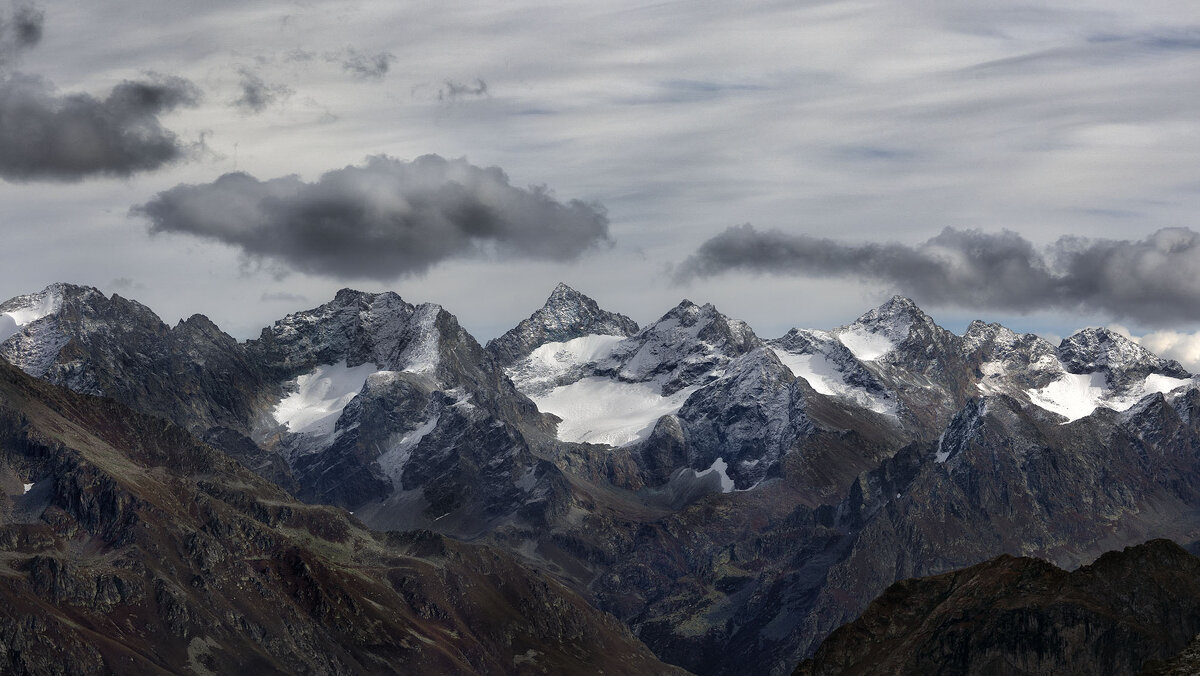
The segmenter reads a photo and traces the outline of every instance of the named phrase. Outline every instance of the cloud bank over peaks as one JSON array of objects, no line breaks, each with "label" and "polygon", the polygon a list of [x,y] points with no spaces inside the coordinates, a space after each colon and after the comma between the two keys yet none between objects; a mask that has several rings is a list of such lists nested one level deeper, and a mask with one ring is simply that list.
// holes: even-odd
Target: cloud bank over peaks
[{"label": "cloud bank over peaks", "polygon": [[463,159],[450,160],[430,154],[408,162],[382,155],[370,157],[361,165],[329,171],[310,184],[293,175],[263,181],[245,173],[228,173],[205,185],[178,185],[133,208],[132,213],[149,219],[151,233],[183,233],[236,246],[251,259],[271,259],[295,270],[347,279],[389,280],[420,273],[451,257],[491,255],[501,258],[575,259],[591,247],[611,244],[604,207],[576,200],[560,203],[544,187],[515,188],[501,169],[476,167]]},{"label": "cloud bank over peaks", "polygon": [[164,128],[158,117],[179,107],[196,105],[201,93],[189,80],[150,73],[142,80],[121,82],[102,99],[85,93],[60,94],[50,82],[36,75],[10,70],[23,53],[37,46],[43,35],[44,12],[27,3],[12,3],[10,13],[0,13],[0,179],[12,182],[45,181],[71,182],[98,175],[126,177],[134,173],[156,169],[185,157],[189,149],[174,133]]},{"label": "cloud bank over peaks", "polygon": [[914,246],[896,243],[849,243],[774,230],[760,231],[748,224],[731,228],[705,242],[674,271],[678,283],[732,271],[819,277],[848,277],[883,282],[923,303],[1022,312],[1054,309],[1090,311],[1157,326],[1200,320],[1200,234],[1187,228],[1165,228],[1137,241],[1063,237],[1042,251],[1017,233],[1006,231],[995,233],[948,228],[926,242]]},{"label": "cloud bank over peaks", "polygon": [[200,93],[189,81],[176,77],[152,75],[143,80],[121,82],[103,100],[84,93],[59,94],[49,82],[37,76],[16,73],[6,77],[0,76],[0,178],[14,182],[43,180],[56,181],[77,181],[90,176],[103,175],[126,177],[136,172],[152,170],[184,158],[190,149],[174,133],[162,126],[159,116],[181,106],[195,105]]}]

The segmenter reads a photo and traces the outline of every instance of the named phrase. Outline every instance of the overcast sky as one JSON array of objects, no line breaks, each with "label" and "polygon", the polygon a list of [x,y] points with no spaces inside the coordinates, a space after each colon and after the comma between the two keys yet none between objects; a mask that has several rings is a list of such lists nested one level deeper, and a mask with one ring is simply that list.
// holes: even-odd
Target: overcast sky
[{"label": "overcast sky", "polygon": [[958,332],[974,317],[1057,336],[1087,325],[1119,324],[1179,357],[1200,364],[1193,334],[1200,324],[1200,138],[1200,8],[1188,1],[1015,3],[1002,0],[771,2],[254,2],[0,2],[0,296],[5,298],[66,279],[144,301],[170,323],[199,311],[242,339],[286,313],[325,302],[341,287],[397,291],[410,302],[440,302],[484,341],[535,310],[560,280],[645,323],[685,298],[712,303],[771,338],[794,326],[835,327],[895,293],[909,294],[940,322]]}]

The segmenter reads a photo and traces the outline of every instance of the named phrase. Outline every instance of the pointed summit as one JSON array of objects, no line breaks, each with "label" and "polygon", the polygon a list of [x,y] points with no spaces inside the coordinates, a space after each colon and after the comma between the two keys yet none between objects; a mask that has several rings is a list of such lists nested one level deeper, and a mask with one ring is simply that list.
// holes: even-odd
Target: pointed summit
[{"label": "pointed summit", "polygon": [[912,300],[904,296],[896,295],[883,304],[861,315],[852,325],[863,325],[870,328],[898,327],[903,324],[906,328],[915,322],[926,323],[932,323],[932,319]]},{"label": "pointed summit", "polygon": [[686,299],[616,348],[608,363],[622,380],[634,382],[663,379],[663,395],[668,395],[699,380],[711,379],[733,359],[760,347],[762,343],[745,322],[726,317],[711,304],[700,306]]},{"label": "pointed summit", "polygon": [[896,295],[882,305],[865,313],[852,323],[832,331],[844,345],[849,348],[856,358],[863,361],[873,361],[892,351],[911,336],[914,327],[937,327],[932,321],[912,300],[902,296]]},{"label": "pointed summit", "polygon": [[547,343],[565,341],[589,335],[631,336],[639,330],[637,324],[626,316],[601,309],[595,300],[560,282],[554,289],[543,306],[502,336],[489,342],[486,348],[501,365],[510,365],[530,354],[536,348]]}]

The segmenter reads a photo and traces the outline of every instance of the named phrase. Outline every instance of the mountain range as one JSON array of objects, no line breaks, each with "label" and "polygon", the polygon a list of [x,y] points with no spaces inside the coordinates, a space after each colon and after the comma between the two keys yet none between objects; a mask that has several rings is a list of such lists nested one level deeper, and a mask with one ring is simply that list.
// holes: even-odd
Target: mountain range
[{"label": "mountain range", "polygon": [[[40,543],[19,560],[49,557],[85,571],[123,581],[114,560],[141,561],[164,548],[185,552],[203,532],[216,560],[323,568],[312,584],[357,608],[337,621],[304,605],[309,653],[223,642],[226,635],[189,628],[167,648],[115,633],[124,647],[86,659],[119,659],[130,650],[160,668],[185,663],[225,665],[219,654],[253,650],[277,670],[295,669],[281,655],[295,655],[312,669],[367,671],[388,658],[368,634],[340,637],[330,625],[371,627],[383,634],[414,619],[370,614],[397,601],[370,601],[364,608],[361,593],[434,597],[450,582],[412,571],[450,558],[468,568],[456,580],[488,575],[510,591],[503,602],[458,599],[489,611],[471,620],[455,615],[453,598],[434,613],[455,633],[454,622],[477,622],[458,636],[491,641],[475,627],[536,615],[545,633],[510,641],[499,664],[467,661],[427,663],[482,671],[571,670],[606,649],[615,664],[608,672],[669,670],[662,662],[700,674],[787,673],[897,580],[958,570],[999,556],[1036,557],[1068,570],[1091,562],[1107,551],[1166,537],[1193,546],[1200,528],[1200,389],[1180,364],[1157,356],[1110,329],[1086,329],[1057,344],[977,320],[959,337],[901,296],[829,331],[796,328],[775,340],[758,337],[746,323],[685,300],[644,328],[565,285],[515,328],[483,346],[437,304],[412,305],[395,294],[343,290],[327,303],[265,327],[257,339],[238,342],[201,315],[167,326],[149,308],[116,295],[65,283],[0,303],[0,357],[14,366],[2,402],[21,441],[9,452],[7,527]],[[170,574],[138,568],[142,588],[166,580],[182,588],[179,604],[250,603],[236,600],[240,572],[210,581],[210,563],[172,565]],[[103,500],[158,507],[153,519],[127,507],[87,517],[71,506],[83,499],[70,463],[90,465],[113,496]],[[102,627],[116,608],[167,611],[136,596],[79,597],[92,625],[80,625],[75,615],[59,625]],[[41,586],[31,563],[13,563],[8,593],[15,601],[67,606]],[[126,534],[104,541],[112,518],[162,524],[155,550]],[[572,659],[536,644],[563,645],[562,623],[586,630],[597,642],[582,644]],[[291,573],[271,577],[261,599],[320,595],[297,587]],[[220,501],[239,525],[210,523],[185,505]],[[526,589],[543,584],[536,608],[518,607]],[[87,526],[60,527],[58,509]],[[46,419],[28,432],[30,406]],[[231,632],[228,613],[209,623]],[[340,655],[319,669],[316,654]],[[133,451],[110,439],[134,438]],[[493,648],[461,647],[462,656]]]}]

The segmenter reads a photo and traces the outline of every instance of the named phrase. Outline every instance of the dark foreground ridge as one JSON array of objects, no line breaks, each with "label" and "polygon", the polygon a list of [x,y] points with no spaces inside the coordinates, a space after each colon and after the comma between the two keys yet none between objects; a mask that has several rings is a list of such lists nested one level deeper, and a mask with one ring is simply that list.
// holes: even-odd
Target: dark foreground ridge
[{"label": "dark foreground ridge", "polygon": [[1183,651],[1200,631],[1200,560],[1169,540],[1157,540],[1103,555],[1094,563],[1069,573],[1039,559],[1002,556],[968,568],[930,577],[905,580],[893,584],[856,620],[838,629],[825,640],[812,658],[798,665],[795,676],[892,673],[933,674],[1138,674],[1150,659],[1155,673],[1163,673],[1161,661]]}]

